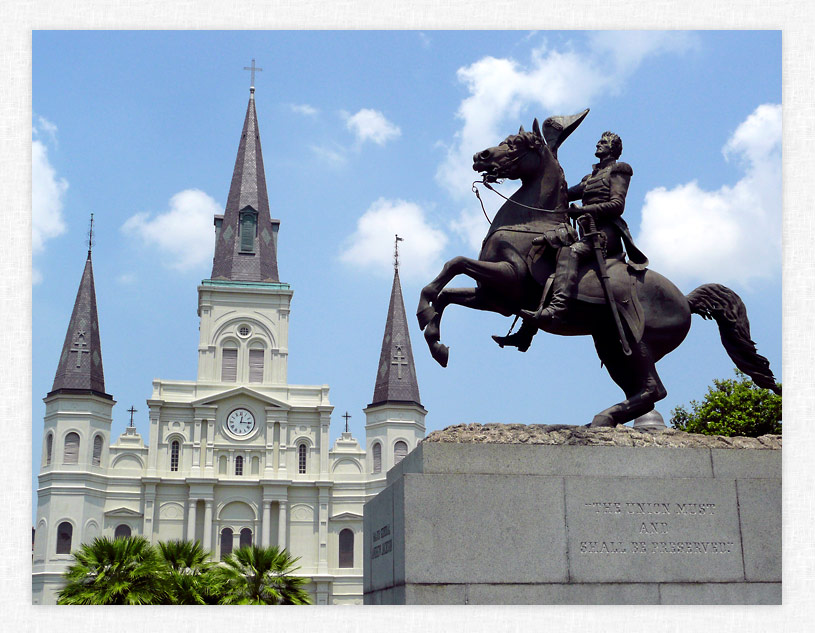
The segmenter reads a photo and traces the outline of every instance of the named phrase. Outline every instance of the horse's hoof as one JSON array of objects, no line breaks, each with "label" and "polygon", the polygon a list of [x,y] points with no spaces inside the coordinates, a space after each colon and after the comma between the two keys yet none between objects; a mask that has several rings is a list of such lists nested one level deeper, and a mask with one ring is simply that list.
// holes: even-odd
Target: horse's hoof
[{"label": "horse's hoof", "polygon": [[417,318],[420,326],[420,330],[424,330],[427,325],[434,319],[437,313],[435,309],[431,304],[423,309],[419,310],[417,313]]},{"label": "horse's hoof", "polygon": [[431,355],[442,367],[446,367],[448,363],[449,355],[449,347],[443,344],[439,343],[435,343],[431,348]]},{"label": "horse's hoof", "polygon": [[600,427],[615,427],[616,424],[611,416],[606,414],[598,414],[594,416],[594,417],[589,427],[595,428]]}]

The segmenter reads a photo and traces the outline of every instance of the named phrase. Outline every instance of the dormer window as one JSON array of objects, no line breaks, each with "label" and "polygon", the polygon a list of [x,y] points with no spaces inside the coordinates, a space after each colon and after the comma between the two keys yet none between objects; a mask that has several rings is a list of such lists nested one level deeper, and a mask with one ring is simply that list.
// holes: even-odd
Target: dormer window
[{"label": "dormer window", "polygon": [[254,253],[254,242],[257,231],[257,219],[258,215],[256,211],[250,207],[246,207],[240,213],[240,253]]}]

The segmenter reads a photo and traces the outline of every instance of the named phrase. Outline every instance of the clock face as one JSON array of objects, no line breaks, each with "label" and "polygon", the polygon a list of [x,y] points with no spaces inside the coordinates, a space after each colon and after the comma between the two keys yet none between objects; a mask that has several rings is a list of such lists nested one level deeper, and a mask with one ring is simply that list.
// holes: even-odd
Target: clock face
[{"label": "clock face", "polygon": [[249,411],[242,408],[238,408],[229,414],[227,421],[227,428],[234,434],[240,436],[246,435],[252,431],[255,427],[255,420],[253,414]]}]

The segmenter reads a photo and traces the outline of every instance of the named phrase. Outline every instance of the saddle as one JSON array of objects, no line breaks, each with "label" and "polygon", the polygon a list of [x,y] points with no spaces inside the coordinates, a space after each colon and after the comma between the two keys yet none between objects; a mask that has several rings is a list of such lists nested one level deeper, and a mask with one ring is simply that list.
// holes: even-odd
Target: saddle
[{"label": "saddle", "polygon": [[[644,329],[644,312],[638,296],[637,287],[642,281],[645,271],[632,269],[626,261],[624,255],[606,259],[606,266],[612,292],[621,318],[627,326],[635,344],[641,340]],[[573,298],[579,301],[594,304],[607,304],[600,277],[598,273],[596,261],[592,257],[581,263],[578,272],[577,294]],[[554,272],[551,264],[547,265],[544,258],[537,257],[532,263],[530,269],[534,278],[544,287],[543,296],[548,297],[552,290]]]}]

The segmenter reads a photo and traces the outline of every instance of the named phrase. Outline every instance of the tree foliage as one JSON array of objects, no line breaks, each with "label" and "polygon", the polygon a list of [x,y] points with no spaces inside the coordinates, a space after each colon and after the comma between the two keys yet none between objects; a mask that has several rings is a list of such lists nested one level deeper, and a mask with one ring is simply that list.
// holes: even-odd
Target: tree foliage
[{"label": "tree foliage", "polygon": [[677,406],[672,412],[671,423],[676,428],[687,432],[712,435],[756,437],[767,434],[782,434],[782,397],[769,390],[758,387],[742,372],[735,370],[736,379],[715,379],[701,403],[694,400],[690,403],[690,411],[684,406]]},{"label": "tree foliage", "polygon": [[219,563],[214,562],[198,542],[180,541],[159,542],[155,548],[142,535],[116,539],[98,538],[91,543],[83,545],[73,553],[74,561],[64,575],[66,585],[58,595],[58,604],[89,604],[98,605],[145,604],[311,604],[311,599],[304,587],[308,580],[294,575],[296,560],[284,548],[251,546],[238,549]]}]

